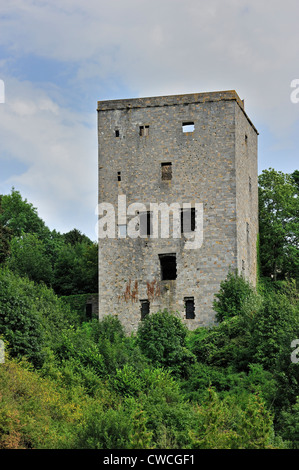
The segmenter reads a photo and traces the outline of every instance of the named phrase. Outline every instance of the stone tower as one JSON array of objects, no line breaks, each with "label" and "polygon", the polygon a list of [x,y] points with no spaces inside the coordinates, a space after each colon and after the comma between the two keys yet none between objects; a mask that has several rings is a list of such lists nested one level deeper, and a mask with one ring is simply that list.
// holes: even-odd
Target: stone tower
[{"label": "stone tower", "polygon": [[235,91],[218,92],[106,101],[98,101],[99,185],[99,318],[109,314],[118,315],[127,332],[136,331],[139,323],[146,315],[165,309],[177,312],[189,329],[214,323],[215,315],[212,306],[215,294],[230,270],[238,269],[254,286],[256,281],[257,257],[256,249],[258,229],[257,136],[257,131],[245,112],[244,105]]}]

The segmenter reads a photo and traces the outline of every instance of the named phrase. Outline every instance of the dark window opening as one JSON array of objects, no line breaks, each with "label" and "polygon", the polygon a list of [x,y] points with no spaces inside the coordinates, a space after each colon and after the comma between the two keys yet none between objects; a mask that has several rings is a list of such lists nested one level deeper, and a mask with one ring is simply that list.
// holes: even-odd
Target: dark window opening
[{"label": "dark window opening", "polygon": [[120,131],[119,130],[115,130],[115,137],[119,137],[120,135]]},{"label": "dark window opening", "polygon": [[119,170],[118,175],[118,180],[120,183],[121,179],[121,173]]},{"label": "dark window opening", "polygon": [[176,255],[174,254],[162,254],[164,255],[159,255],[160,260],[161,272],[161,279],[164,280],[175,280],[177,277],[176,259]]},{"label": "dark window opening", "polygon": [[146,211],[148,212],[144,212],[140,213],[140,236],[148,236],[152,235],[153,228],[152,225],[152,212],[150,211]]},{"label": "dark window opening", "polygon": [[186,319],[194,319],[195,317],[195,310],[194,297],[187,297],[184,299],[185,303],[185,311]]},{"label": "dark window opening", "polygon": [[172,179],[172,163],[161,163],[162,181],[168,181]]},{"label": "dark window opening", "polygon": [[141,320],[144,320],[146,317],[150,312],[150,302],[147,300],[143,300],[139,301],[141,302]]},{"label": "dark window opening", "polygon": [[92,320],[92,304],[88,303],[87,305],[86,303],[86,319],[88,320]]},{"label": "dark window opening", "polygon": [[248,139],[248,137],[245,133],[245,142],[247,145]]},{"label": "dark window opening", "polygon": [[182,127],[183,132],[185,133],[194,132],[195,126],[194,127],[194,122],[183,122]]},{"label": "dark window opening", "polygon": [[195,217],[196,213],[195,212],[195,208],[190,208],[192,209],[181,209],[181,233],[187,233],[195,231]]},{"label": "dark window opening", "polygon": [[149,134],[149,125],[144,125],[146,126],[140,126],[139,128],[139,132],[140,136],[148,136]]}]

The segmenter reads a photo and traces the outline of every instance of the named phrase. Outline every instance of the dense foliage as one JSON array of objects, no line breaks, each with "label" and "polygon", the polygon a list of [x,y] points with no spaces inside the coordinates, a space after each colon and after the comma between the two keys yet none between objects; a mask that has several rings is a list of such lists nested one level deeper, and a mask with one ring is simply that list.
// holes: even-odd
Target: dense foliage
[{"label": "dense foliage", "polygon": [[286,174],[272,169],[263,171],[259,178],[259,214],[260,248],[261,269],[264,276],[273,276],[274,280],[288,277],[299,280],[299,226],[298,222],[299,210],[299,184],[298,169],[292,174]]},{"label": "dense foliage", "polygon": [[43,282],[48,286],[53,288],[58,295],[67,295],[89,293],[96,293],[98,289],[98,245],[76,229],[64,234],[49,229],[38,215],[36,208],[30,203],[23,199],[20,193],[13,188],[11,194],[0,196],[0,263],[4,263],[16,274],[27,277],[31,280],[38,282]]},{"label": "dense foliage", "polygon": [[[80,322],[70,307],[49,288],[17,276],[4,267],[0,272],[0,336],[5,341],[7,357],[0,370],[0,448],[264,448],[299,448],[299,442],[297,426],[299,369],[290,359],[292,339],[299,338],[299,313],[296,289],[286,281],[270,287],[263,285],[262,293],[251,292],[238,312],[226,318],[212,329],[200,328],[192,332],[187,331],[177,316],[166,311],[153,314],[141,323],[136,336],[127,337],[116,316],[108,316],[102,321]],[[235,280],[236,288],[242,284],[236,274],[222,283],[222,293]],[[222,294],[218,303],[225,301]]]},{"label": "dense foliage", "polygon": [[[299,339],[299,316],[296,262],[290,258],[296,248],[295,238],[288,234],[280,239],[279,256],[271,252],[271,234],[274,229],[280,233],[277,205],[272,219],[265,216],[269,203],[265,195],[265,205],[260,208],[261,242],[261,274],[256,290],[234,271],[221,284],[213,305],[219,322],[213,327],[188,331],[175,313],[166,311],[153,313],[141,322],[136,335],[126,336],[115,312],[108,312],[104,320],[85,321],[72,306],[85,297],[96,273],[94,259],[96,246],[76,229],[64,235],[49,231],[39,218],[35,209],[13,189],[12,195],[1,197],[0,215],[0,338],[5,344],[5,363],[0,364],[0,449],[62,448],[93,449],[143,448],[168,449],[248,449],[299,448],[299,352],[294,356],[293,340]],[[293,214],[289,221],[294,235],[298,227]],[[299,184],[295,171],[292,181],[288,178],[287,185]],[[81,294],[66,301],[64,295]],[[266,190],[268,180],[263,179],[262,191]],[[275,175],[269,170],[267,178]],[[277,256],[276,266],[271,258]]]}]

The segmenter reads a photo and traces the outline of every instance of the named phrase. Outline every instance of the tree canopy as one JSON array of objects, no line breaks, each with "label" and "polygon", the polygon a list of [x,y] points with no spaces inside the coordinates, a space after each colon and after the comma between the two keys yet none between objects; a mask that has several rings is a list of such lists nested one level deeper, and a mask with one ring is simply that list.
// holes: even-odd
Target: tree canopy
[{"label": "tree canopy", "polygon": [[279,279],[290,278],[299,279],[299,224],[298,220],[299,212],[299,194],[298,177],[299,173],[297,170],[292,174],[285,174],[270,168],[269,170],[264,170],[259,177],[259,222],[260,244],[260,256],[261,270],[263,275],[269,277],[273,277],[274,280]]},{"label": "tree canopy", "polygon": [[97,243],[94,243],[77,229],[73,229],[66,233],[61,234],[55,230],[51,231],[39,216],[36,208],[26,200],[22,198],[21,194],[13,188],[10,194],[0,196],[0,263],[7,266],[18,275],[27,276],[31,281],[42,282],[51,287],[60,295],[68,295],[88,293],[96,293],[98,289],[98,262]]}]

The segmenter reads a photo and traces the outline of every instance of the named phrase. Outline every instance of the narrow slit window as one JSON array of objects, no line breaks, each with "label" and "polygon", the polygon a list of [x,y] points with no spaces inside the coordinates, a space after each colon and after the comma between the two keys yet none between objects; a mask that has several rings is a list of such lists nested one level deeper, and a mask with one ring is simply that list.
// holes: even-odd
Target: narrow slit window
[{"label": "narrow slit window", "polygon": [[183,134],[184,133],[190,133],[194,132],[195,126],[194,127],[194,122],[183,122],[182,127]]},{"label": "narrow slit window", "polygon": [[152,212],[150,211],[146,211],[148,212],[141,212],[140,215],[140,236],[144,236],[143,237],[152,235],[153,228],[152,225]]},{"label": "narrow slit window", "polygon": [[185,306],[185,313],[186,319],[194,319],[195,317],[195,308],[194,297],[186,297],[184,298]]},{"label": "narrow slit window", "polygon": [[120,171],[117,173],[118,177],[118,182],[121,182],[121,172]]},{"label": "narrow slit window", "polygon": [[139,132],[140,136],[148,136],[149,134],[149,125],[144,125],[139,127]]},{"label": "narrow slit window", "polygon": [[195,230],[195,214],[196,216],[195,208],[190,208],[192,209],[182,209],[181,212],[181,233],[187,233],[194,232]]},{"label": "narrow slit window", "polygon": [[120,137],[120,132],[117,128],[117,130],[115,130],[115,137],[118,137],[116,138]]},{"label": "narrow slit window", "polygon": [[142,300],[140,301],[141,305],[140,309],[141,317],[141,321],[143,321],[150,312],[150,302],[147,300]]},{"label": "narrow slit window", "polygon": [[172,163],[161,163],[161,169],[162,181],[170,181],[172,178]]},{"label": "narrow slit window", "polygon": [[93,304],[89,303],[87,304],[86,305],[86,318],[88,321],[92,320],[92,305]]},{"label": "narrow slit window", "polygon": [[176,254],[163,254],[159,255],[161,271],[161,280],[175,280],[177,277],[176,255]]}]

